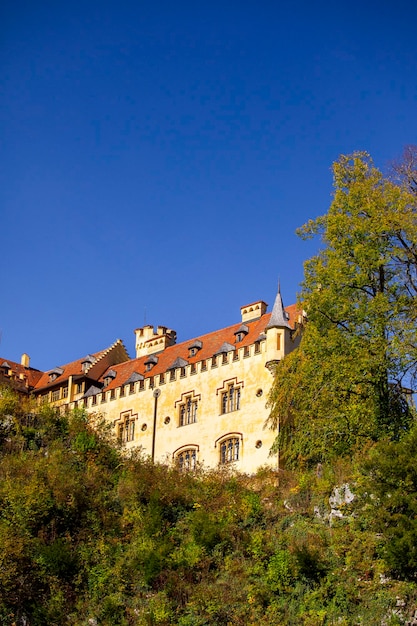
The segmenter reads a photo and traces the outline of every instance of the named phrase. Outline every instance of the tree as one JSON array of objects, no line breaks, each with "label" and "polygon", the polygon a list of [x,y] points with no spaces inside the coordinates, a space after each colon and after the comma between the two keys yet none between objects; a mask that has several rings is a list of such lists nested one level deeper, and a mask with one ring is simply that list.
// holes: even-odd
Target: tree
[{"label": "tree", "polygon": [[377,534],[380,554],[390,574],[398,579],[413,581],[417,580],[417,473],[416,468],[417,426],[413,425],[409,432],[398,442],[383,440],[374,445],[369,454],[359,469],[359,474],[355,489],[356,498],[353,503],[358,526],[365,526]]},{"label": "tree", "polygon": [[335,191],[333,201],[327,214],[305,224],[299,231],[301,238],[320,236],[324,245],[319,252],[305,263],[300,304],[307,312],[308,320],[299,348],[278,365],[274,384],[269,397],[271,410],[269,424],[280,431],[277,444],[284,452],[288,463],[319,462],[341,454],[348,455],[365,441],[387,435],[397,439],[407,426],[411,416],[411,409],[404,396],[404,387],[413,386],[417,369],[416,305],[417,285],[417,198],[408,184],[397,184],[382,175],[365,152],[341,157],[333,166]]}]

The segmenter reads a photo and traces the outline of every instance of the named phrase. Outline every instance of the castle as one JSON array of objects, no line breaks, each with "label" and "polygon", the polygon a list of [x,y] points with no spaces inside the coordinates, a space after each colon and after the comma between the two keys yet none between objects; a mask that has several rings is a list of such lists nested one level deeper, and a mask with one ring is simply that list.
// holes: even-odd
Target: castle
[{"label": "castle", "polygon": [[304,318],[295,305],[284,308],[279,288],[272,311],[268,314],[266,302],[260,301],[241,307],[241,320],[233,325],[178,344],[175,331],[163,326],[146,325],[135,330],[136,342],[136,358],[130,359],[122,341],[118,339],[107,349],[45,372],[30,368],[28,355],[23,355],[21,365],[0,358],[0,382],[6,382],[21,392],[31,393],[41,402],[47,402],[62,408],[85,407],[88,413],[99,412],[114,428],[118,437],[126,448],[139,447],[156,462],[174,463],[184,469],[193,469],[198,463],[208,468],[231,463],[238,471],[251,473],[263,465],[276,467],[278,459],[269,453],[277,433],[265,427],[268,412],[266,400],[273,381],[274,365],[298,345]]}]

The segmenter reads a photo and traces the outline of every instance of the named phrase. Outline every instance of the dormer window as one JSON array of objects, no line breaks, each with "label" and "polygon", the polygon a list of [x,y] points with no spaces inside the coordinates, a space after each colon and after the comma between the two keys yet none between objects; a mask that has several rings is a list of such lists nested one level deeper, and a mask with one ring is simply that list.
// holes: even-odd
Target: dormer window
[{"label": "dormer window", "polygon": [[154,355],[150,355],[145,361],[144,363],[145,365],[145,371],[151,371],[155,364],[156,365],[158,362],[158,357]]},{"label": "dormer window", "polygon": [[235,342],[237,343],[242,341],[248,333],[249,331],[248,325],[242,324],[241,325],[234,334],[235,334]]},{"label": "dormer window", "polygon": [[5,376],[8,376],[9,374],[9,370],[11,373],[11,369],[10,366],[7,361],[4,361],[1,367]]},{"label": "dormer window", "polygon": [[189,357],[194,357],[202,347],[203,343],[199,340],[195,340],[189,347],[188,345]]},{"label": "dormer window", "polygon": [[63,374],[64,370],[61,368],[56,368],[50,372],[49,373],[49,382],[54,382],[57,378]]},{"label": "dormer window", "polygon": [[91,355],[87,355],[83,360],[81,365],[82,369],[82,372],[85,373],[91,366],[95,361],[95,358]]},{"label": "dormer window", "polygon": [[107,371],[103,378],[104,386],[104,388],[106,388],[116,376],[116,372],[113,370],[111,369]]},{"label": "dormer window", "polygon": [[180,357],[177,357],[173,363],[168,369],[167,367],[167,371],[174,372],[175,372],[176,369],[180,368],[182,373],[184,370],[184,374],[180,374],[185,376],[185,368],[188,364],[188,361]]},{"label": "dormer window", "polygon": [[235,347],[231,344],[227,342],[224,342],[220,348],[216,353],[213,358],[222,355],[222,363],[224,364],[228,362],[228,356],[227,356],[229,352],[233,352],[235,351]]}]

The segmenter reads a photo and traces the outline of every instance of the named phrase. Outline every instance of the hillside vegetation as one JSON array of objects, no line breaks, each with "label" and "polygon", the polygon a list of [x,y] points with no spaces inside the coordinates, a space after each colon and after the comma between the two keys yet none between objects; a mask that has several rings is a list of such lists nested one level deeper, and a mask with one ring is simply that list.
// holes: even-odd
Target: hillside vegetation
[{"label": "hillside vegetation", "polygon": [[320,236],[322,248],[306,265],[299,303],[309,317],[298,348],[277,365],[269,400],[269,425],[278,431],[275,453],[279,450],[280,470],[260,469],[254,477],[233,473],[233,469],[180,473],[176,468],[154,464],[138,450],[128,454],[121,449],[99,417],[75,410],[64,416],[51,407],[20,400],[9,389],[0,390],[0,620],[4,626],[169,626],[226,626],[417,625],[417,424],[413,399],[417,377],[417,148],[409,148],[389,179],[382,175],[363,152],[340,158],[334,165],[335,195],[328,213],[301,228],[302,236]]},{"label": "hillside vegetation", "polygon": [[[23,404],[8,390],[1,391],[0,526],[0,622],[5,625],[179,625],[183,626],[230,625],[411,624],[417,604],[416,508],[417,474],[415,463],[417,429],[413,427],[399,442],[382,441],[370,445],[354,459],[325,464],[314,470],[273,472],[266,469],[251,477],[218,471],[189,474],[150,462],[139,454],[123,455],[103,425],[78,410],[63,417],[47,405],[37,409]],[[342,496],[352,490],[354,500]]]}]

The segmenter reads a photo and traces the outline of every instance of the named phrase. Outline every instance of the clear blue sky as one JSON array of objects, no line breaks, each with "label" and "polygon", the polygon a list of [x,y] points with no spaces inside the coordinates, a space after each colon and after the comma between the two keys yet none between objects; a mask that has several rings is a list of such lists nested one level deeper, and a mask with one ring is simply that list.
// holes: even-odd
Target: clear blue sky
[{"label": "clear blue sky", "polygon": [[0,355],[16,361],[27,351],[35,368],[48,369],[104,348],[120,337],[134,357],[134,329],[144,323],[163,324],[176,330],[180,341],[239,321],[239,306],[262,298],[272,305],[279,277],[285,304],[294,302],[303,273],[303,261],[313,253],[315,245],[298,240],[294,230],[308,219],[327,212],[332,196],[331,164],[342,153],[367,149],[382,170],[409,144],[417,144],[417,5],[414,0],[330,2],[231,1],[189,2],[136,1],[64,2],[5,0],[0,13],[2,93],[0,103],[1,158],[0,185],[1,228]]}]

